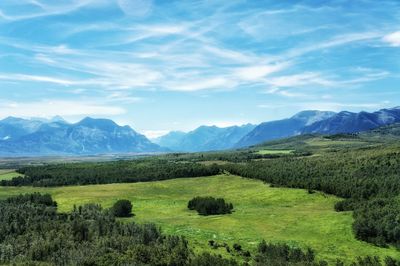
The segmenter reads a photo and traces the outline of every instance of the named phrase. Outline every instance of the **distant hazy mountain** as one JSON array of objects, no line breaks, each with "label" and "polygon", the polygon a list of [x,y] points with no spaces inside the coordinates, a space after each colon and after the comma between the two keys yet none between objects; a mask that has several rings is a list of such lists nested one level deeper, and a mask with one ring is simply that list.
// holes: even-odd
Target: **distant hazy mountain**
[{"label": "distant hazy mountain", "polygon": [[249,124],[241,126],[236,126],[221,128],[214,126],[202,126],[188,133],[178,132],[172,132],[155,140],[156,143],[163,147],[166,147],[175,151],[184,151],[188,152],[201,151],[222,150],[231,148],[245,135],[252,130],[256,126]]},{"label": "distant hazy mountain", "polygon": [[89,155],[111,153],[145,153],[166,151],[170,150],[188,152],[222,150],[250,146],[271,140],[284,138],[308,133],[329,134],[361,132],[396,123],[400,123],[400,107],[384,109],[371,113],[365,112],[356,113],[344,111],[339,113],[320,111],[303,111],[287,119],[263,123],[257,126],[251,124],[221,128],[214,126],[202,126],[188,133],[180,132],[172,132],[155,140],[156,144],[151,141],[128,126],[120,126],[111,120],[87,118],[75,124],[68,123],[61,117],[57,117],[47,120],[38,118],[28,119],[9,117],[0,121],[0,156],[76,155]]},{"label": "distant hazy mountain", "polygon": [[153,142],[163,147],[169,147],[169,148],[173,147],[173,149],[174,149],[179,146],[183,139],[186,135],[186,133],[181,131],[172,131],[167,134],[152,140]]},{"label": "distant hazy mountain", "polygon": [[[152,143],[144,136],[136,132],[128,126],[121,127],[111,120],[101,119],[86,118],[75,124],[68,124],[62,119],[58,118],[48,122],[41,122],[37,128],[32,127],[31,132],[25,131],[18,136],[14,136],[0,140],[0,154],[13,156],[26,155],[61,155],[65,154],[78,155],[90,154],[144,152],[158,152],[164,150],[157,145]],[[21,122],[24,126],[19,127],[14,123],[19,132],[23,132],[25,124]],[[0,125],[7,124],[8,118],[6,122],[0,120]]]},{"label": "distant hazy mountain", "polygon": [[265,122],[259,125],[241,139],[238,142],[235,146],[238,147],[244,147],[253,145],[261,143],[267,141],[277,139],[284,138],[301,134],[303,130],[303,128],[312,124],[329,118],[335,115],[335,112],[319,111],[304,111],[297,114],[290,118],[286,119],[268,122]]},{"label": "distant hazy mountain", "polygon": [[42,124],[42,122],[36,119],[32,120],[25,119],[13,117],[9,117],[0,121],[0,140],[14,140],[22,136],[33,132],[37,130]]},{"label": "distant hazy mountain", "polygon": [[373,113],[363,112],[358,113],[346,112],[346,111],[338,113],[330,118],[314,123],[306,127],[302,131],[302,133],[315,133],[326,134],[349,133],[360,132],[395,123],[400,122],[400,106],[395,108],[387,109],[383,109]]}]

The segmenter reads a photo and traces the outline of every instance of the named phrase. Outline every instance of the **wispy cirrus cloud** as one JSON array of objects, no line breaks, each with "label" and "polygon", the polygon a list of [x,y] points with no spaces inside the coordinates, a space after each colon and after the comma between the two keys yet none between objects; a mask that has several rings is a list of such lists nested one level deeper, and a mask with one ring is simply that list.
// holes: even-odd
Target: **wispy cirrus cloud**
[{"label": "wispy cirrus cloud", "polygon": [[[4,4],[7,9],[14,11],[13,14],[8,14],[4,11],[0,9],[0,17],[1,17],[7,21],[16,21],[32,19],[42,17],[66,14],[80,9],[86,6],[96,4],[101,2],[101,0],[78,0],[62,1],[65,3],[52,2],[44,1],[24,0],[15,2],[6,0]],[[31,12],[14,12],[20,10],[26,10],[30,7]],[[3,6],[0,4],[0,8]]]},{"label": "wispy cirrus cloud", "polygon": [[114,116],[126,113],[126,110],[118,106],[112,106],[89,101],[64,100],[54,99],[45,99],[47,100],[18,102],[14,101],[0,101],[0,114],[3,118],[8,116],[25,117],[40,117],[47,118],[59,115],[67,117],[86,116]]}]

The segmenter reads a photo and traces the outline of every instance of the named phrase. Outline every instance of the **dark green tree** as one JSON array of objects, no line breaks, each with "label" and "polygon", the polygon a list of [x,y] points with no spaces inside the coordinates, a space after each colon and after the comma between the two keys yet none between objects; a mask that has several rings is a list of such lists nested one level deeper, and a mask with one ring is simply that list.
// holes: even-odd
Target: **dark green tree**
[{"label": "dark green tree", "polygon": [[119,200],[113,205],[112,210],[113,214],[117,217],[131,217],[132,215],[132,205],[130,201],[128,200]]}]

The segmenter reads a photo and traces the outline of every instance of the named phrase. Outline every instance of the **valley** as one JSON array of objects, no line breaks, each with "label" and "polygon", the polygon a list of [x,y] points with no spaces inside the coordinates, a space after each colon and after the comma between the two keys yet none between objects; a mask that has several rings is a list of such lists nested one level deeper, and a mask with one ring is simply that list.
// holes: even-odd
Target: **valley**
[{"label": "valley", "polygon": [[[0,188],[0,199],[23,193],[41,192],[51,194],[56,202],[61,212],[70,212],[74,205],[80,205],[90,203],[97,203],[106,208],[111,207],[113,203],[119,199],[129,199],[133,204],[133,212],[135,216],[123,220],[141,223],[151,222],[159,225],[164,233],[185,236],[194,250],[200,253],[204,251],[220,254],[226,257],[236,256],[227,253],[223,247],[215,250],[208,245],[208,240],[213,240],[218,243],[239,244],[246,250],[255,253],[258,243],[263,239],[269,242],[280,243],[286,243],[303,249],[310,247],[315,250],[318,259],[323,259],[331,263],[341,259],[348,263],[353,261],[359,256],[373,255],[383,258],[387,256],[400,259],[400,252],[392,248],[380,248],[355,239],[351,227],[353,220],[351,212],[338,213],[334,211],[334,204],[341,199],[320,193],[309,194],[306,190],[299,189],[275,188],[256,180],[252,180],[230,175],[220,175],[210,177],[174,179],[163,181],[129,184],[118,184],[62,187],[52,188]],[[193,195],[212,196],[221,196],[234,203],[235,209],[231,215],[200,216],[196,213],[187,209],[187,202]]]},{"label": "valley", "polygon": [[[260,260],[272,260],[266,255],[260,255],[260,244],[264,239],[273,248],[292,249],[298,260],[301,251],[311,252],[314,261],[334,265],[338,260],[348,265],[358,260],[357,265],[371,265],[361,262],[373,260],[380,265],[389,261],[400,260],[397,237],[400,228],[392,220],[400,211],[397,203],[400,190],[398,179],[400,168],[399,123],[360,133],[328,135],[308,134],[272,141],[243,149],[224,151],[189,153],[171,153],[149,156],[112,158],[104,156],[98,160],[77,157],[62,161],[62,157],[43,161],[24,159],[14,171],[11,167],[18,159],[3,162],[4,169],[0,174],[0,202],[22,194],[30,195],[34,193],[49,194],[56,203],[62,218],[83,208],[94,209],[97,204],[105,208],[105,213],[119,200],[129,200],[133,206],[133,216],[129,218],[118,218],[117,222],[128,226],[132,223],[145,226],[149,223],[161,228],[163,234],[183,237],[188,241],[191,259],[204,259],[203,255],[212,261],[221,259],[235,263],[255,263]],[[222,198],[234,206],[232,214],[203,216],[187,208],[188,201],[197,196]],[[290,260],[279,255],[271,261]]]}]

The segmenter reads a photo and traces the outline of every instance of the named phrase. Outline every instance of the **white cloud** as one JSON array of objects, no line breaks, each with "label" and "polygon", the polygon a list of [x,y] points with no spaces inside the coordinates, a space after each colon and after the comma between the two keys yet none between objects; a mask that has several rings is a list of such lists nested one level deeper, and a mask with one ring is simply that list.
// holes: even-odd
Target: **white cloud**
[{"label": "white cloud", "polygon": [[379,108],[383,108],[386,104],[385,102],[375,103],[350,103],[332,102],[328,101],[326,102],[322,101],[314,102],[299,102],[295,103],[277,104],[261,104],[257,105],[258,108],[273,109],[285,109],[289,108],[293,109],[293,113],[304,110],[313,110],[328,111],[332,111],[339,112],[345,110],[343,109],[348,109],[352,110],[359,111],[360,108],[368,110],[375,110]]},{"label": "white cloud", "polygon": [[268,90],[265,92],[268,94],[282,95],[281,96],[292,98],[295,97],[302,97],[306,96],[305,94],[293,92],[287,90],[283,90],[279,88],[273,88]]},{"label": "white cloud", "polygon": [[274,86],[275,87],[298,87],[306,85],[315,85],[332,86],[333,82],[326,79],[322,77],[320,73],[306,72],[308,73],[296,74],[294,75],[280,76],[267,79],[266,82]]},{"label": "white cloud", "polygon": [[84,116],[111,116],[120,115],[126,113],[124,108],[114,106],[99,104],[94,102],[86,101],[49,100],[45,101],[29,102],[0,102],[0,116],[3,117],[11,116],[22,117],[40,117],[49,118],[58,115],[65,117]]},{"label": "white cloud", "polygon": [[383,37],[383,41],[394,47],[400,47],[400,31],[398,31],[390,34],[386,35]]},{"label": "white cloud", "polygon": [[152,0],[117,0],[118,5],[125,14],[138,17],[142,17],[147,15],[151,12],[152,8]]},{"label": "white cloud", "polygon": [[236,83],[236,82],[233,81],[226,78],[220,77],[213,77],[206,79],[194,81],[187,83],[173,85],[170,85],[168,89],[170,90],[177,91],[187,91],[185,92],[204,90],[214,89],[218,89],[221,90],[230,88],[235,87]]},{"label": "white cloud", "polygon": [[67,86],[76,84],[80,84],[78,83],[80,82],[66,79],[57,78],[46,76],[33,75],[17,74],[6,74],[2,73],[4,74],[0,74],[0,80],[15,81],[23,81],[42,82],[49,83]]},{"label": "white cloud", "polygon": [[382,37],[383,34],[378,32],[356,32],[354,33],[349,33],[337,36],[329,40],[302,47],[297,47],[290,50],[283,56],[289,58],[298,57],[309,53],[339,46],[348,45],[346,44],[354,43],[376,39]]},{"label": "white cloud", "polygon": [[137,97],[133,96],[125,91],[117,91],[113,92],[106,97],[108,101],[113,102],[123,103],[126,104],[130,104],[139,102],[143,100],[141,97]]},{"label": "white cloud", "polygon": [[235,71],[234,75],[241,79],[245,81],[256,81],[262,78],[273,73],[280,71],[288,67],[290,63],[279,63],[281,64],[269,65],[265,65],[251,66],[240,68],[239,69]]},{"label": "white cloud", "polygon": [[[67,3],[60,4],[58,1],[46,1],[46,3],[41,3],[44,1],[16,1],[10,7],[15,10],[24,10],[24,8],[20,9],[18,5],[24,5],[28,6],[33,4],[40,8],[40,11],[35,12],[12,15],[8,15],[2,10],[0,10],[0,17],[6,20],[11,21],[16,21],[48,16],[66,14],[78,10],[83,7],[94,4],[98,4],[102,0],[69,0],[71,1],[66,1]],[[32,10],[37,10],[36,8]]]}]

